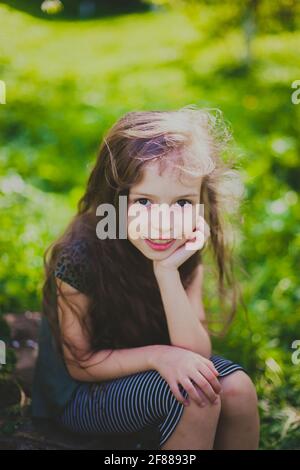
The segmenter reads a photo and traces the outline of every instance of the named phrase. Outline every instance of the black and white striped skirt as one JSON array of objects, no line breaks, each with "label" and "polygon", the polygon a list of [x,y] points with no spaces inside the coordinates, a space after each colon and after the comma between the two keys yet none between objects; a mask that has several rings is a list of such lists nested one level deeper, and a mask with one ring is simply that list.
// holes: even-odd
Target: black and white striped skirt
[{"label": "black and white striped skirt", "polygon": [[[58,422],[64,427],[76,433],[90,434],[133,433],[140,431],[149,426],[153,426],[159,430],[159,449],[163,445],[173,432],[181,417],[185,406],[175,398],[168,384],[156,370],[141,372],[111,380],[100,382],[82,382],[78,387],[58,418]],[[219,373],[218,379],[239,370],[246,371],[242,366],[218,355],[212,355],[210,359]],[[181,394],[187,399],[188,394],[179,383]]]}]

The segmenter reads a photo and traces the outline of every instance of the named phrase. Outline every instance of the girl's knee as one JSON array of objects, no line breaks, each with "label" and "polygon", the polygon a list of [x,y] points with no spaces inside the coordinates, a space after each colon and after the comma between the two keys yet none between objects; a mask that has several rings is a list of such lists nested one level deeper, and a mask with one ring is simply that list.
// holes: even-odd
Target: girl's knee
[{"label": "girl's knee", "polygon": [[222,403],[221,405],[221,399],[219,395],[214,403],[212,403],[209,401],[206,402],[204,406],[200,406],[196,404],[197,410],[200,413],[205,413],[208,415],[206,416],[217,417],[220,415]]},{"label": "girl's knee", "polygon": [[[153,415],[159,416],[161,413],[165,416],[172,410],[179,406],[186,410],[185,414],[190,415],[191,419],[197,419],[204,416],[211,417],[211,418],[219,416],[221,411],[221,398],[218,396],[215,403],[206,402],[205,406],[201,407],[193,399],[189,397],[190,404],[186,406],[179,402],[171,390],[170,386],[162,376],[157,371],[147,372],[149,380],[147,389],[149,393],[147,397],[148,407],[148,411]],[[182,388],[184,397],[188,397],[188,393]]]},{"label": "girl's knee", "polygon": [[221,411],[221,399],[217,398],[216,402],[213,404],[207,401],[204,406],[199,406],[194,400],[190,399],[190,403],[188,407],[184,407],[184,411],[183,416],[187,425],[196,427],[195,429],[199,427],[201,433],[208,426],[214,426],[218,423]]},{"label": "girl's knee", "polygon": [[222,404],[222,408],[226,408],[231,407],[238,408],[238,412],[242,412],[244,408],[247,410],[253,410],[253,407],[257,407],[258,403],[256,389],[254,384],[249,376],[243,371],[239,370],[231,374],[220,379],[221,384],[222,388],[221,398]]}]

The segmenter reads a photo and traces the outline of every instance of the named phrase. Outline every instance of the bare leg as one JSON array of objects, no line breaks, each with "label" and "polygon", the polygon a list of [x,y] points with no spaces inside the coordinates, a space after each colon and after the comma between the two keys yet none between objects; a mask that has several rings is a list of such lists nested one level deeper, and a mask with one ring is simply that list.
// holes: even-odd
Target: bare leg
[{"label": "bare leg", "polygon": [[190,405],[184,408],[182,416],[173,433],[160,449],[165,450],[211,450],[213,447],[217,425],[220,413],[221,401],[219,400],[214,404],[208,404],[204,407],[201,407],[196,404],[194,400],[190,399]]},{"label": "bare leg", "polygon": [[215,439],[214,449],[235,450],[256,450],[259,445],[259,436],[260,426],[258,410],[256,390],[249,376],[242,371],[237,371],[227,376],[219,379],[221,383],[223,391],[221,394],[221,411]]}]

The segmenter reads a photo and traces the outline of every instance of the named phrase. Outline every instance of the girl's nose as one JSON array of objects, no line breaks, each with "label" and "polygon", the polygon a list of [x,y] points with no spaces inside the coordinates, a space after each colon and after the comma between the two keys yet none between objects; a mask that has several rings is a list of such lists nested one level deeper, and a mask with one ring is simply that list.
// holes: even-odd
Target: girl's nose
[{"label": "girl's nose", "polygon": [[176,233],[175,226],[178,224],[175,219],[174,215],[167,206],[162,208],[154,208],[150,215],[151,219],[151,238],[163,238],[165,239],[176,238]]}]

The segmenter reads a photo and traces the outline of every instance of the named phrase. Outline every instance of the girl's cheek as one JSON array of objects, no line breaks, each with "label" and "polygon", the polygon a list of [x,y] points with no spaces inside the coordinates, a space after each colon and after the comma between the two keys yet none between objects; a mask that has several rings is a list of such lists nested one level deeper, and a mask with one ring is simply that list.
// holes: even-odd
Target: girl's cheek
[{"label": "girl's cheek", "polygon": [[189,235],[195,230],[197,223],[198,218],[194,207],[190,205],[181,209],[181,212],[178,212],[177,216],[174,223],[174,231],[176,235],[175,237],[184,240],[188,240]]},{"label": "girl's cheek", "polygon": [[160,233],[169,231],[170,235],[170,238],[174,238],[184,242],[188,239],[188,235],[195,229],[197,221],[197,215],[194,207],[190,205],[187,205],[183,207],[178,206],[172,206],[172,210],[169,212],[165,211],[164,216],[168,218],[162,221],[162,227],[156,222],[160,220],[156,212],[159,208],[147,207],[137,203],[129,205],[128,214],[128,237],[132,239],[145,238],[157,238]]},{"label": "girl's cheek", "polygon": [[136,240],[140,238],[144,238],[147,237],[148,226],[149,222],[148,212],[148,208],[140,204],[133,204],[129,206],[128,212],[127,225],[127,229],[128,237]]}]

